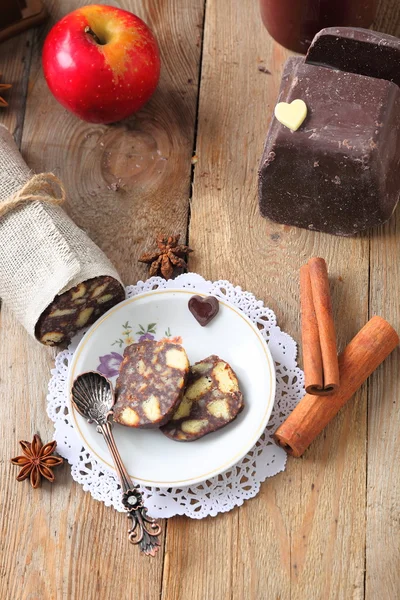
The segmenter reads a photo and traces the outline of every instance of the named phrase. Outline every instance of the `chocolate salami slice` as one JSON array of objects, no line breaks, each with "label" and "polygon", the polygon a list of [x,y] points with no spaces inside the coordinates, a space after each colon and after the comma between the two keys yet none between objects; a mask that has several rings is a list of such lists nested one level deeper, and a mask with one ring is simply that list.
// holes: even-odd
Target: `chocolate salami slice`
[{"label": "chocolate salami slice", "polygon": [[127,426],[138,428],[152,428],[159,427],[168,421],[180,403],[189,371],[189,362],[184,348],[179,344],[166,340],[160,341],[145,341],[128,346],[125,350],[116,387],[116,403],[114,407],[114,421]]},{"label": "chocolate salami slice", "polygon": [[91,324],[114,305],[125,299],[124,287],[115,279],[109,276],[100,276],[83,282],[67,291],[57,296],[41,316],[36,326],[35,334],[37,339],[44,344],[52,346],[68,342],[79,329]]},{"label": "chocolate salami slice", "polygon": [[175,441],[192,441],[223,427],[236,418],[244,406],[243,398],[236,375],[228,363],[222,360],[217,356],[213,355],[191,366],[187,388],[181,403],[169,422],[161,429],[164,434]]}]

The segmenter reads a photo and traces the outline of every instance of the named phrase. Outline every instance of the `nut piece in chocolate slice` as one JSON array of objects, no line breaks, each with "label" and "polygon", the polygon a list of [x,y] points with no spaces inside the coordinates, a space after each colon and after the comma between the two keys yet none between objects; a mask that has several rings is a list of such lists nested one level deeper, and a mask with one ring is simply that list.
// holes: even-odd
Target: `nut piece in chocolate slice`
[{"label": "nut piece in chocolate slice", "polygon": [[259,201],[261,214],[279,223],[321,231],[336,235],[348,236],[384,223],[390,218],[398,202],[400,187],[400,88],[393,83],[383,80],[306,64],[302,58],[291,58],[286,62],[278,101],[290,102],[296,98],[302,98],[308,106],[308,118],[296,132],[292,132],[273,118],[265,145],[259,171]]},{"label": "nut piece in chocolate slice", "polygon": [[181,403],[169,422],[160,429],[168,437],[177,441],[193,441],[221,428],[233,421],[244,407],[243,398],[236,375],[228,363],[227,363],[214,354],[190,367],[189,380]]},{"label": "nut piece in chocolate slice", "polygon": [[400,86],[400,39],[396,37],[382,33],[360,28],[342,27],[330,27],[322,30],[315,36],[305,59],[306,63],[312,64],[387,80],[395,83]]},{"label": "nut piece in chocolate slice", "polygon": [[182,398],[189,371],[189,363],[185,350],[181,345],[168,340],[154,341],[146,340],[140,343],[132,344],[125,349],[124,355],[116,385],[116,402],[114,408],[114,420],[123,425],[138,428],[154,428],[159,427],[168,421],[177,408]]},{"label": "nut piece in chocolate slice", "polygon": [[69,342],[71,338],[81,329],[93,323],[113,306],[125,299],[125,291],[120,282],[110,276],[100,276],[85,281],[57,296],[42,314],[36,326],[35,334],[37,339],[44,344],[54,346]]}]

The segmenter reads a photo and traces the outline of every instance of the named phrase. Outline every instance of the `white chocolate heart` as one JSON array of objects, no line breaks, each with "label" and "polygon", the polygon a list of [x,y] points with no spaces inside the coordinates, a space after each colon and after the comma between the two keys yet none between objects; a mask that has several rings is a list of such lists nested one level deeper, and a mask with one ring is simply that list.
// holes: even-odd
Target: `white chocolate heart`
[{"label": "white chocolate heart", "polygon": [[303,123],[307,115],[307,107],[304,101],[300,99],[294,99],[291,103],[281,102],[276,105],[275,110],[275,116],[278,121],[293,131],[296,131]]}]

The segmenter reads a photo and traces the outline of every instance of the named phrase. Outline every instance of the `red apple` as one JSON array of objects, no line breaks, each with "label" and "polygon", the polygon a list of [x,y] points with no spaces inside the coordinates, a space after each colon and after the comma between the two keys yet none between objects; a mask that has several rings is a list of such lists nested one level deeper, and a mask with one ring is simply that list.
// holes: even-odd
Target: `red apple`
[{"label": "red apple", "polygon": [[108,123],[120,120],[140,109],[152,95],[158,83],[160,71],[160,60],[158,47],[154,36],[146,24],[139,18],[130,12],[109,6],[97,5],[90,5],[78,9],[67,15],[52,28],[45,41],[42,58],[45,78],[51,91],[60,103],[83,120],[95,123]]}]

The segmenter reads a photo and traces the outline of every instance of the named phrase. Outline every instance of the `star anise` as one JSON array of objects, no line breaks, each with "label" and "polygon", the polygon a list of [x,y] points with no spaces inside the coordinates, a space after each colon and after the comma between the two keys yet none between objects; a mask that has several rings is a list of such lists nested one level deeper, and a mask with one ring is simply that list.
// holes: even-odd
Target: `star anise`
[{"label": "star anise", "polygon": [[[7,101],[3,99],[1,95],[3,91],[10,89],[13,86],[10,84],[4,84],[0,83],[0,107],[7,107],[8,105]],[[0,80],[2,76],[0,73]]]},{"label": "star anise", "polygon": [[158,250],[151,253],[145,253],[139,258],[139,262],[150,264],[149,273],[150,276],[154,276],[160,274],[167,280],[171,278],[175,267],[183,268],[187,268],[187,264],[183,258],[189,253],[194,251],[187,246],[179,244],[180,235],[166,237],[162,235],[159,235],[156,240]]},{"label": "star anise", "polygon": [[39,435],[35,434],[31,443],[22,440],[19,442],[23,452],[23,456],[18,456],[10,460],[13,464],[22,467],[17,477],[17,481],[23,481],[30,476],[30,482],[33,488],[39,487],[43,476],[51,482],[55,479],[52,469],[57,466],[63,464],[63,459],[52,455],[57,444],[56,441],[50,442],[43,446]]}]

